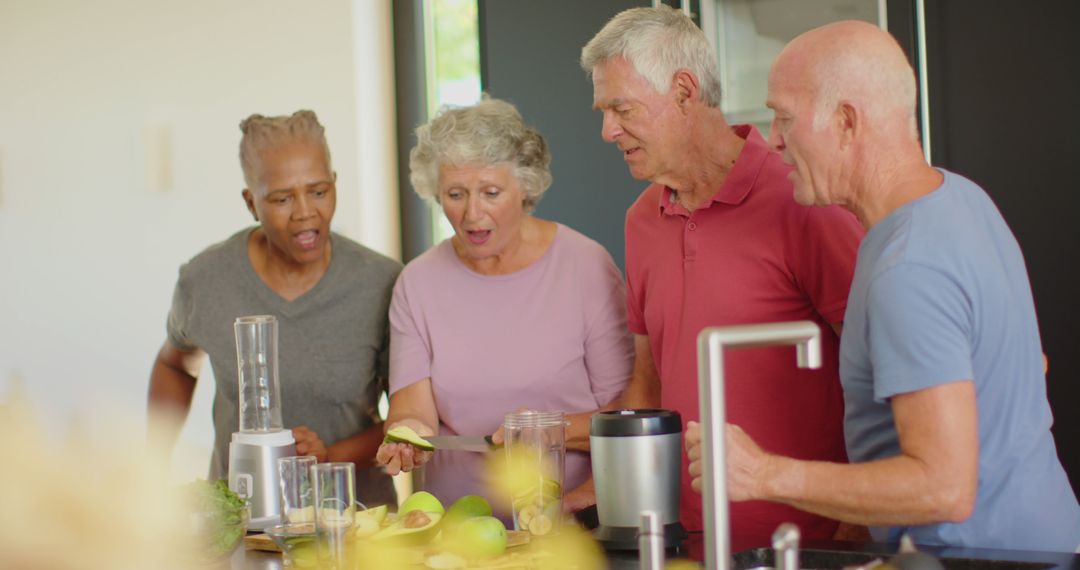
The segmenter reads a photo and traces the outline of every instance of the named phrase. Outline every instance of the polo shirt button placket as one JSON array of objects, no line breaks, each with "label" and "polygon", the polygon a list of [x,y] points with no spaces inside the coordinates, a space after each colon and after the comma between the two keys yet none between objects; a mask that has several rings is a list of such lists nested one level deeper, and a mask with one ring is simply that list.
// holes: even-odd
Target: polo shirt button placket
[{"label": "polo shirt button placket", "polygon": [[[684,235],[684,262],[693,262],[696,254],[696,247],[694,242],[689,235]],[[685,227],[688,233],[697,229],[697,224],[693,221],[688,221]]]}]

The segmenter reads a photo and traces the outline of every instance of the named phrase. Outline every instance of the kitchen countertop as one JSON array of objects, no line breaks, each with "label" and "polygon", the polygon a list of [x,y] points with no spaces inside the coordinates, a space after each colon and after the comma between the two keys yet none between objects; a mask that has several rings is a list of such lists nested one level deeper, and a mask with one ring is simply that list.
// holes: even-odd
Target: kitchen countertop
[{"label": "kitchen countertop", "polygon": [[[1080,555],[1068,553],[1047,553],[1043,552],[956,548],[927,548],[926,551],[943,558],[947,569],[983,570],[1015,568],[1007,562],[1037,564],[1044,568],[1059,570],[1080,570]],[[281,554],[249,550],[240,547],[228,561],[215,570],[282,570],[283,566]],[[840,553],[864,553],[885,558],[896,552],[897,546],[888,544],[833,541],[809,542],[802,545],[802,549]],[[636,552],[622,552],[609,554],[610,569],[615,570],[627,570],[640,568]],[[683,548],[668,554],[669,558],[692,556],[700,559],[701,545],[700,535],[692,535]],[[761,548],[743,550],[736,554],[736,560],[752,561],[768,558],[769,554],[763,544]]]}]

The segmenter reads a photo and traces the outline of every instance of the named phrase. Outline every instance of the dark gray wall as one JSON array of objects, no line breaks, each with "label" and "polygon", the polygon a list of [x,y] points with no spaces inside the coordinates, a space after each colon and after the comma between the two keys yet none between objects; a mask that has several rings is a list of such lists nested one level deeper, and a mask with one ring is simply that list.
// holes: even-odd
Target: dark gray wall
[{"label": "dark gray wall", "polygon": [[1080,360],[1076,357],[1080,336],[1080,255],[1080,183],[1075,169],[1080,165],[1080,105],[1080,1],[1052,0],[1023,4],[1002,0],[950,0],[946,2],[927,2],[927,44],[933,163],[969,177],[981,185],[994,200],[1016,236],[1025,255],[1037,307],[1044,349],[1050,360],[1048,388],[1055,419],[1054,432],[1060,455],[1075,489],[1080,489],[1080,381]]},{"label": "dark gray wall", "polygon": [[402,260],[408,262],[423,252],[431,245],[432,231],[429,207],[412,189],[409,177],[409,153],[416,141],[414,133],[415,128],[427,120],[425,53],[423,26],[423,0],[397,0],[392,2],[393,18],[395,69],[397,152],[397,166],[401,220]]},{"label": "dark gray wall", "polygon": [[578,64],[581,48],[613,15],[627,8],[650,4],[644,0],[479,0],[482,85],[487,94],[515,103],[526,120],[543,134],[552,152],[553,185],[544,196],[535,213],[539,217],[560,222],[593,238],[606,247],[622,269],[624,253],[623,225],[627,208],[648,183],[634,180],[630,175],[617,148],[600,140],[601,115],[592,109],[592,83]]}]

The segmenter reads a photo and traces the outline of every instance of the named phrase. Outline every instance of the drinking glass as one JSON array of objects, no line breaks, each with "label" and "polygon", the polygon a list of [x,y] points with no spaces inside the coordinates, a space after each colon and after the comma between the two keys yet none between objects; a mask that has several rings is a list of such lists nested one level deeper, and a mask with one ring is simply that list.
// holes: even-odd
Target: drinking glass
[{"label": "drinking glass", "polygon": [[321,567],[341,570],[346,567],[348,558],[346,550],[348,534],[354,523],[355,507],[355,467],[353,463],[345,462],[332,462],[330,463],[319,463],[311,467],[311,476],[313,483],[317,548]]},{"label": "drinking glass", "polygon": [[281,524],[315,523],[315,513],[311,475],[311,469],[317,462],[316,456],[299,456],[283,457],[278,460],[278,465],[281,499]]}]

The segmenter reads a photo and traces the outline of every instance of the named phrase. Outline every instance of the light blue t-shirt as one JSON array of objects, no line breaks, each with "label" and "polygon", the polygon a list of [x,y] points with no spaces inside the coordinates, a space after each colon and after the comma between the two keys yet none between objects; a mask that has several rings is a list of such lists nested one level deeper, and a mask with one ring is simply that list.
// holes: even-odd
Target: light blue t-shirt
[{"label": "light blue t-shirt", "polygon": [[944,171],[944,182],[937,190],[896,210],[869,231],[860,246],[841,339],[840,374],[845,396],[845,434],[850,462],[865,462],[900,455],[889,397],[960,380],[975,380],[980,447],[977,497],[973,514],[964,523],[871,529],[876,540],[896,541],[906,531],[917,544],[1071,552],[1080,544],[1080,507],[1058,458],[1051,432],[1052,417],[1047,398],[1041,346],[1033,299],[1021,250],[999,211],[981,188],[959,175]]}]

